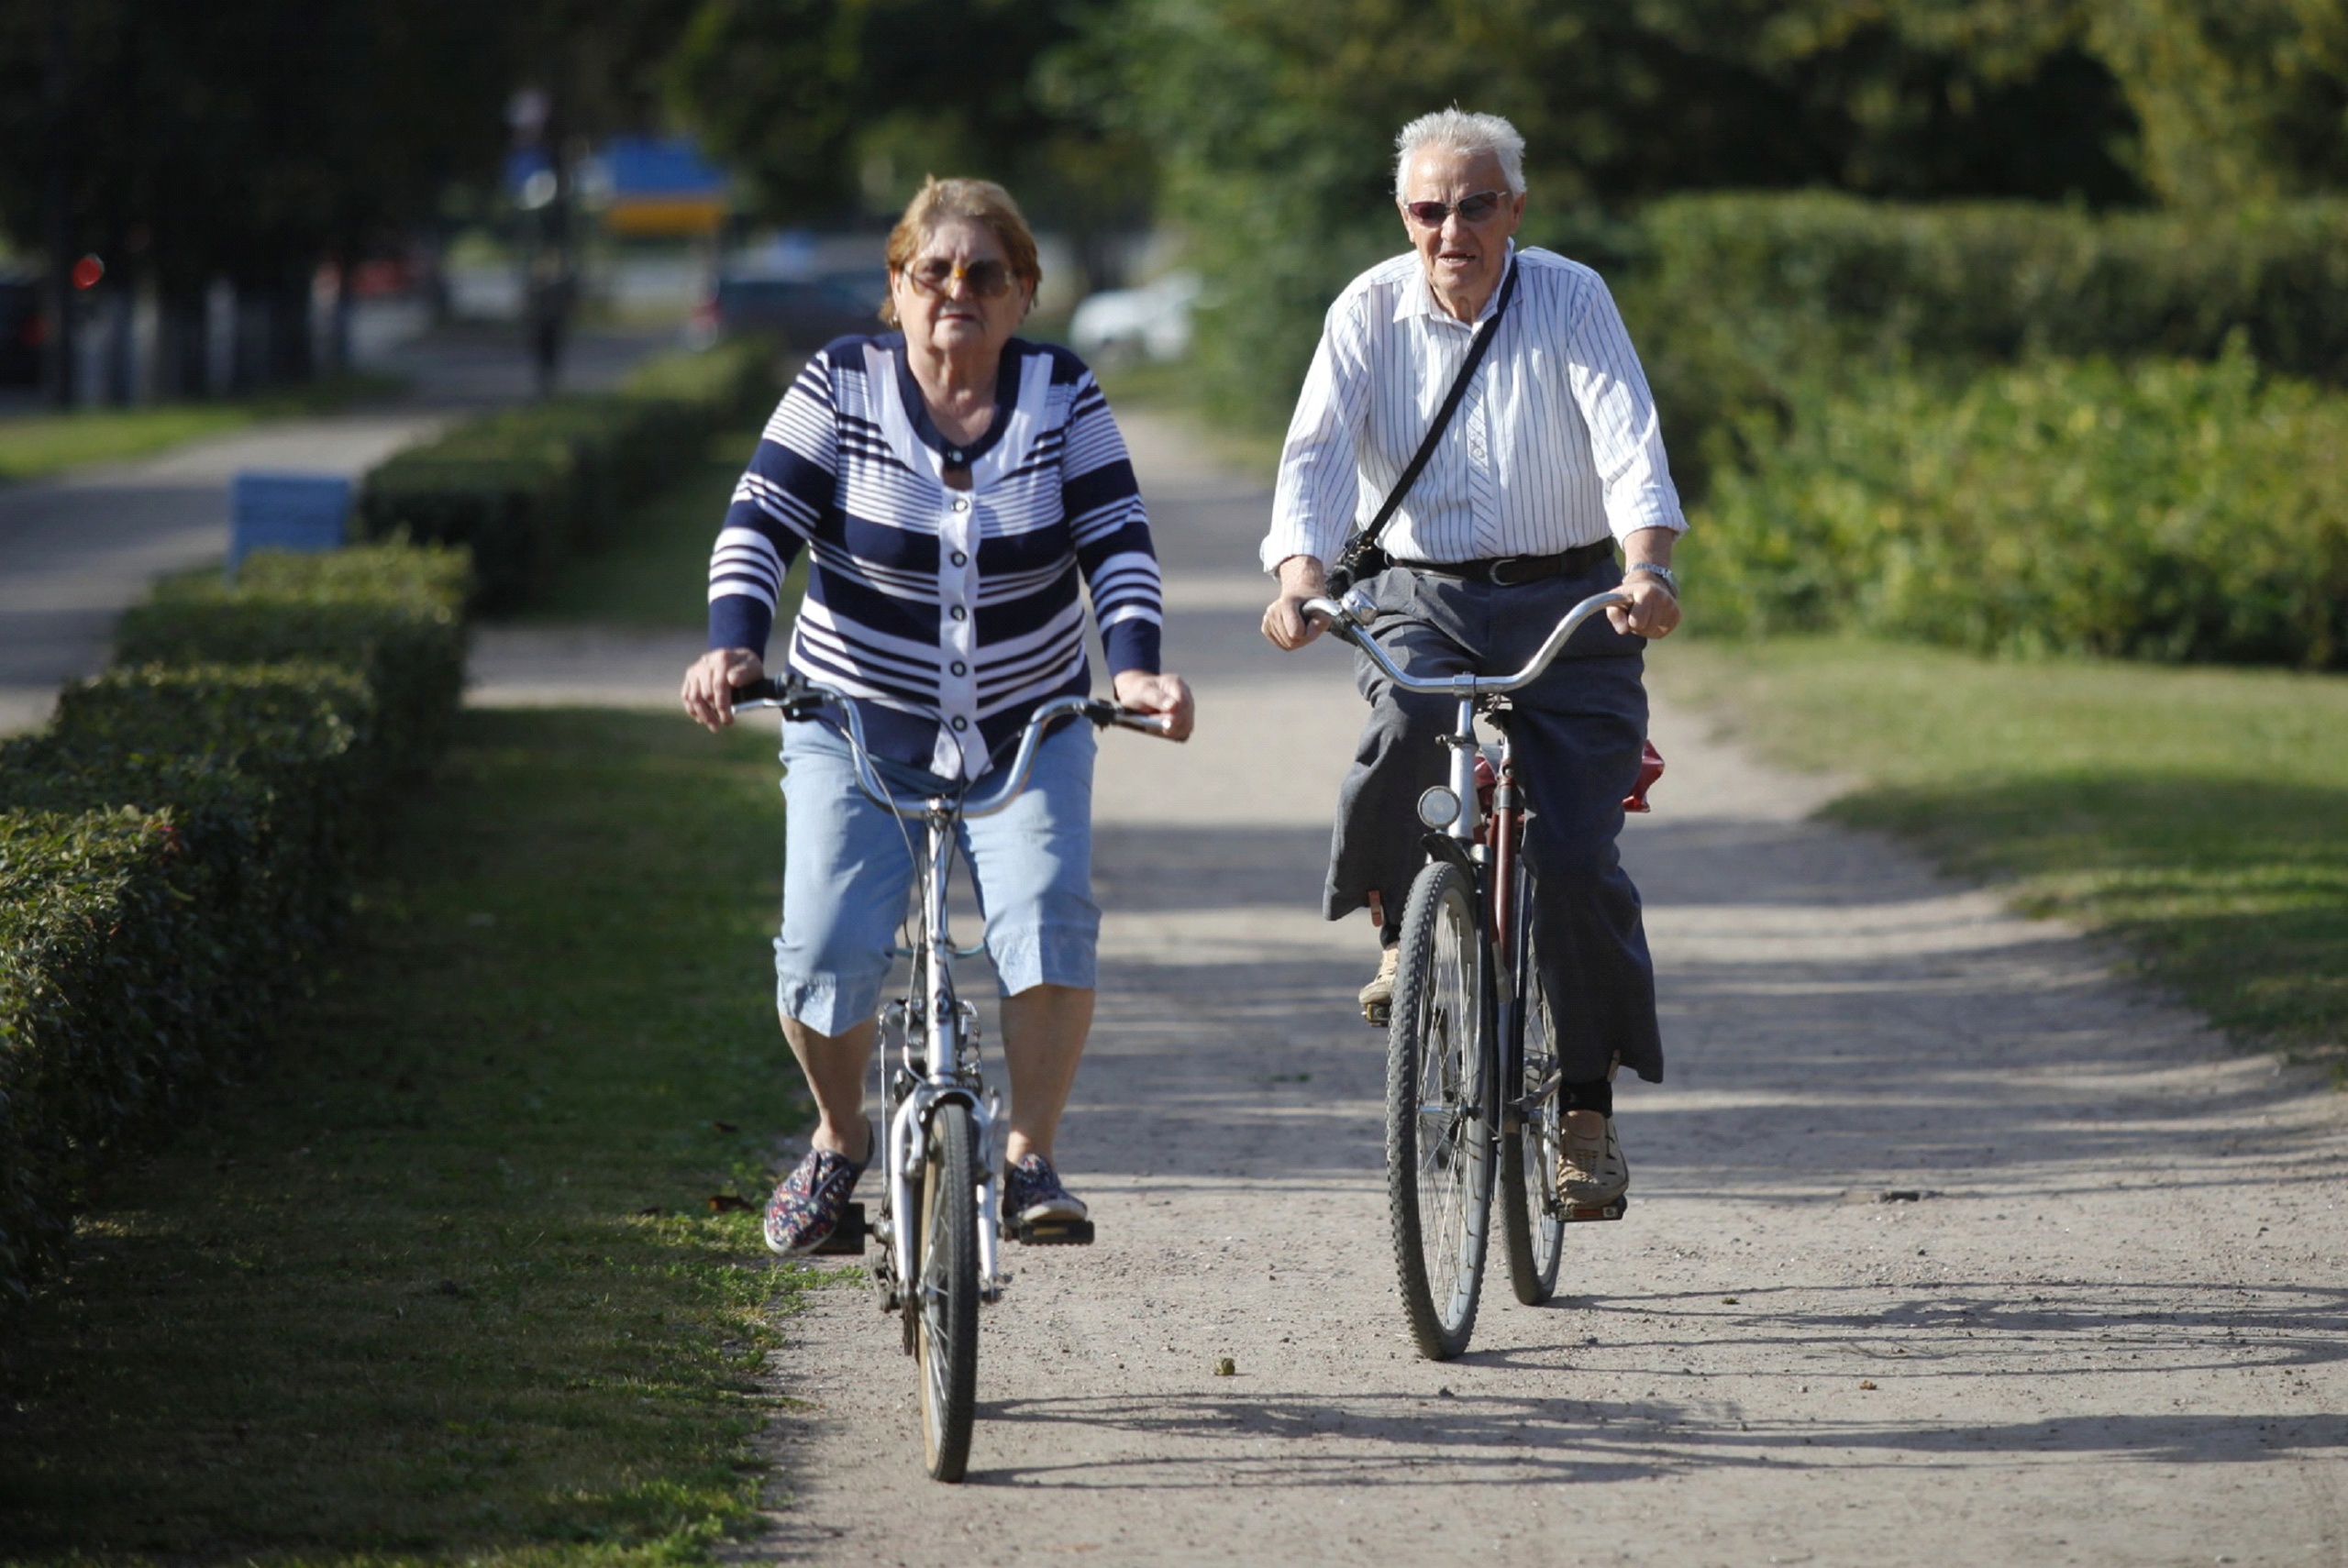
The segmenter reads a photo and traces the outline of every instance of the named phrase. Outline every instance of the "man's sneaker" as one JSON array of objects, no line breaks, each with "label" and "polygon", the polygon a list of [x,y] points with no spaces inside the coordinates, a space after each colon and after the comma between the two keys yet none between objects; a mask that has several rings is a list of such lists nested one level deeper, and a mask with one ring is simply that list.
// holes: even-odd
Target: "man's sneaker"
[{"label": "man's sneaker", "polygon": [[1399,944],[1383,947],[1379,969],[1374,977],[1358,992],[1358,1000],[1365,1018],[1371,1024],[1383,1027],[1390,1022],[1391,1001],[1396,987],[1399,964]]},{"label": "man's sneaker", "polygon": [[1572,1208],[1601,1207],[1612,1203],[1627,1192],[1628,1168],[1611,1116],[1605,1120],[1603,1138],[1577,1138],[1572,1132],[1570,1116],[1562,1137],[1558,1161],[1559,1197]]},{"label": "man's sneaker", "polygon": [[764,1212],[763,1233],[767,1247],[780,1255],[799,1256],[813,1253],[829,1240],[845,1214],[864,1165],[851,1164],[842,1154],[814,1148],[775,1189]]},{"label": "man's sneaker", "polygon": [[1064,1187],[1051,1161],[1040,1154],[1032,1153],[1008,1166],[1002,1214],[1007,1226],[1051,1220],[1081,1220],[1088,1217],[1087,1206]]}]

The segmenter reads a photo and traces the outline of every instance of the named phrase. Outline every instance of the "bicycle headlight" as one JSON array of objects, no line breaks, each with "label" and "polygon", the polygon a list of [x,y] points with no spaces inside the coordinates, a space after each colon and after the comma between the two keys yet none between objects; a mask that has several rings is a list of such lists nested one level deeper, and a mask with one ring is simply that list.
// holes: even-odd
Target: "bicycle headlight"
[{"label": "bicycle headlight", "polygon": [[1428,789],[1420,796],[1417,804],[1417,814],[1423,824],[1431,830],[1441,830],[1447,827],[1457,819],[1460,809],[1460,798],[1448,787],[1438,785]]}]

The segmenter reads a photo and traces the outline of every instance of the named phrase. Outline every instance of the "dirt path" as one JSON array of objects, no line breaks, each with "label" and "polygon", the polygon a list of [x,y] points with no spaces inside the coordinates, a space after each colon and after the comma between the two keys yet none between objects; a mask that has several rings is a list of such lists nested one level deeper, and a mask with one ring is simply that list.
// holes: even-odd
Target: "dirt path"
[{"label": "dirt path", "polygon": [[954,1488],[921,1477],[912,1366],[860,1281],[824,1293],[773,1364],[773,1388],[794,1402],[768,1436],[774,1529],[740,1557],[836,1563],[1590,1562],[1615,1563],[2332,1563],[2348,1561],[2344,1105],[2317,1085],[2225,1046],[2113,974],[2108,952],[1936,878],[1895,846],[1805,821],[1824,788],[1752,767],[1667,706],[1656,725],[1672,771],[1628,839],[1661,969],[1672,1082],[1622,1097],[1635,1201],[1624,1223],[1574,1231],[1559,1301],[1523,1309],[1497,1277],[1468,1356],[1439,1366],[1411,1352],[1393,1299],[1379,1167],[1380,1036],[1348,1015],[1370,952],[1367,927],[1328,928],[1312,912],[1333,788],[1358,715],[1340,656],[1325,646],[1278,657],[1252,634],[1260,585],[1247,571],[1263,497],[1188,462],[1174,432],[1134,422],[1173,589],[1172,657],[1202,691],[1201,735],[1181,753],[1121,734],[1103,743],[1098,866],[1107,919],[1102,1011],[1061,1154],[1101,1223],[1095,1249],[1016,1253],[1009,1298],[986,1316],[972,1478]]}]

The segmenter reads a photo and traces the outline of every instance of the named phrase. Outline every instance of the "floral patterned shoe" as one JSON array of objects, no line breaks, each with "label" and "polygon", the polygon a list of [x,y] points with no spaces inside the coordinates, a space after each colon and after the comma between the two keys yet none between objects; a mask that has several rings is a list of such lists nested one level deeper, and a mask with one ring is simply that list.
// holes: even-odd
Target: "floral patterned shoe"
[{"label": "floral patterned shoe", "polygon": [[785,1256],[802,1256],[818,1250],[829,1240],[846,1212],[857,1181],[865,1167],[830,1150],[814,1149],[775,1189],[764,1212],[763,1230],[765,1242],[770,1251]]}]

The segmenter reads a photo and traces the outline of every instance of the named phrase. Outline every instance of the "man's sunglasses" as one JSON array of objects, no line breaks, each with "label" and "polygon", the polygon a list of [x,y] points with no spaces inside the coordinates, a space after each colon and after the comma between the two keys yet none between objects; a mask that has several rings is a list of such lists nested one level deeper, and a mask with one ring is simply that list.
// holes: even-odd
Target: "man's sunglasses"
[{"label": "man's sunglasses", "polygon": [[1469,195],[1456,203],[1423,201],[1403,204],[1404,210],[1412,222],[1429,229],[1439,228],[1455,211],[1464,223],[1473,226],[1489,220],[1508,198],[1507,192],[1487,191]]},{"label": "man's sunglasses", "polygon": [[936,258],[916,260],[904,269],[904,274],[916,289],[931,296],[946,297],[955,279],[961,280],[973,298],[994,299],[1005,296],[1012,287],[1013,276],[1007,262],[994,259],[982,259],[961,265]]}]

